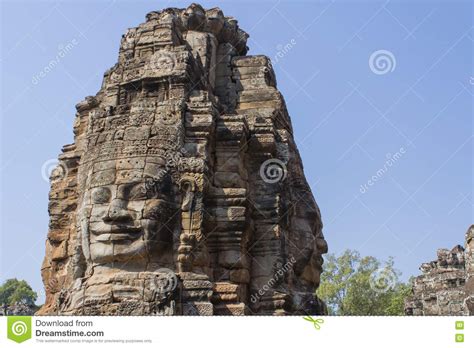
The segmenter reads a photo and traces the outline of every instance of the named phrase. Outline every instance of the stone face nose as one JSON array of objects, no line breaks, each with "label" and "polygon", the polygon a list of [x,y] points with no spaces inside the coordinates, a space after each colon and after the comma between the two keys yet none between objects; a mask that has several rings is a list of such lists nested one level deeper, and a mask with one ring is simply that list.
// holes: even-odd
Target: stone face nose
[{"label": "stone face nose", "polygon": [[328,245],[325,239],[321,238],[317,238],[316,243],[318,251],[322,254],[326,254],[328,251]]},{"label": "stone face nose", "polygon": [[128,222],[132,221],[132,217],[129,212],[126,205],[126,202],[122,200],[116,199],[111,202],[108,212],[103,218],[104,222],[108,223],[121,222]]}]

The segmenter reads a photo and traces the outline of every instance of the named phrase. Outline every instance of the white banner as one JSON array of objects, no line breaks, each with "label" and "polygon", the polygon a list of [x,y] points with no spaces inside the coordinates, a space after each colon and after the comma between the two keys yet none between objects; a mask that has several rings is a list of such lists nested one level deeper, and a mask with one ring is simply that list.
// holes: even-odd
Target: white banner
[{"label": "white banner", "polygon": [[433,348],[474,347],[474,317],[315,317],[311,318],[295,317],[232,317],[214,316],[216,317],[0,317],[0,347],[18,347],[19,342],[22,347],[36,346],[49,347],[98,347],[122,345],[126,346],[181,347],[217,347],[221,348],[268,347],[325,347],[329,348],[338,347],[426,347]]}]

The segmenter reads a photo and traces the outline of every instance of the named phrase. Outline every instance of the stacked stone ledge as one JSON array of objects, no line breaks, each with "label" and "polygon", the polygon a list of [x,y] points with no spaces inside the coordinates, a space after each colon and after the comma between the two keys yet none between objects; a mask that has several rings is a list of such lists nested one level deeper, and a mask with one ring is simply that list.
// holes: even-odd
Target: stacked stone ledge
[{"label": "stacked stone ledge", "polygon": [[437,260],[427,263],[422,264],[420,268],[423,274],[415,278],[413,283],[412,294],[407,300],[405,304],[405,311],[407,315],[474,315],[474,226],[473,224],[466,233],[465,247],[458,245],[451,250],[445,249],[439,249],[437,253]]},{"label": "stacked stone ledge", "polygon": [[[103,84],[96,96],[88,97],[77,105],[73,144],[65,146],[59,158],[60,164],[52,177],[49,208],[50,222],[42,273],[46,291],[46,303],[38,314],[115,315],[247,315],[324,314],[324,304],[314,295],[322,268],[322,254],[327,252],[320,213],[304,175],[302,163],[293,138],[291,123],[283,98],[277,89],[275,76],[269,58],[262,56],[247,56],[246,34],[232,17],[225,17],[219,8],[205,10],[199,5],[193,4],[185,9],[171,8],[148,14],[146,22],[127,31],[121,42],[118,63],[104,74]],[[269,184],[261,174],[262,163],[276,158],[284,167],[280,181]]]}]

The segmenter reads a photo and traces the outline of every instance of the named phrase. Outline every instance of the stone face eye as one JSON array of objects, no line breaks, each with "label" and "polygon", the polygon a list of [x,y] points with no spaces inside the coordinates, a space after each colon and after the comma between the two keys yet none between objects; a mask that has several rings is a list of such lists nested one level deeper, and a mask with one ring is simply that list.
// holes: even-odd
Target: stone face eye
[{"label": "stone face eye", "polygon": [[133,186],[129,188],[128,199],[131,200],[143,200],[147,198],[147,191],[148,191],[146,186],[143,182],[139,184],[133,185]]},{"label": "stone face eye", "polygon": [[105,187],[99,187],[94,190],[92,194],[92,199],[93,203],[100,204],[106,203],[110,202],[111,197],[111,193],[109,188]]}]

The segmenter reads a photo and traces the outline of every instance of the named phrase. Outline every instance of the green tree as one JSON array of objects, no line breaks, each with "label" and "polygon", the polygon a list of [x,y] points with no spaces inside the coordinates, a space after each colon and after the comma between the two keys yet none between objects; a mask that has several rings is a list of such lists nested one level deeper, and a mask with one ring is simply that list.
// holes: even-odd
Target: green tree
[{"label": "green tree", "polygon": [[321,284],[317,292],[318,296],[326,302],[330,315],[404,315],[404,302],[411,290],[411,286],[400,281],[400,272],[394,268],[394,263],[391,257],[385,263],[371,256],[362,257],[357,251],[347,250],[337,258],[333,253],[326,257],[324,271],[321,277]]},{"label": "green tree", "polygon": [[6,280],[3,285],[0,286],[0,303],[2,307],[6,306],[19,305],[17,304],[25,305],[33,307],[37,298],[37,294],[26,281],[22,280],[18,280],[15,278]]}]

